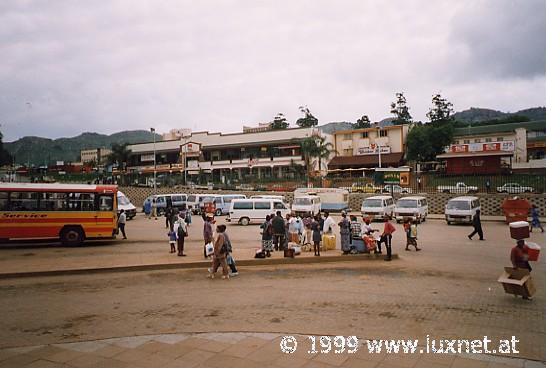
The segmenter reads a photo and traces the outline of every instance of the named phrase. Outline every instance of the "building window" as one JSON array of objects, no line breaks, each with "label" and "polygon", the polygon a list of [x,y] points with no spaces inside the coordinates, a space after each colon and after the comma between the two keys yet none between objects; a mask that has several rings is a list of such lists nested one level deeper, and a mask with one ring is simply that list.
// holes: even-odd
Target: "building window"
[{"label": "building window", "polygon": [[485,142],[490,143],[488,142],[492,142],[492,138],[485,138]]},{"label": "building window", "polygon": [[387,137],[388,135],[388,131],[386,130],[380,130],[379,132],[379,136],[382,137]]},{"label": "building window", "polygon": [[464,144],[469,144],[470,142],[470,140],[468,139],[466,139],[464,140],[463,141]]},{"label": "building window", "polygon": [[505,139],[502,137],[497,137],[497,141],[500,142],[501,142]]},{"label": "building window", "polygon": [[343,140],[352,140],[352,134],[344,134],[343,136]]},{"label": "building window", "polygon": [[476,139],[475,138],[474,143],[481,143],[481,139]]},{"label": "building window", "polygon": [[368,138],[368,132],[362,132],[361,134],[361,138]]},{"label": "building window", "polygon": [[343,151],[343,155],[346,156],[351,156],[353,154],[353,150],[351,149],[344,149]]}]

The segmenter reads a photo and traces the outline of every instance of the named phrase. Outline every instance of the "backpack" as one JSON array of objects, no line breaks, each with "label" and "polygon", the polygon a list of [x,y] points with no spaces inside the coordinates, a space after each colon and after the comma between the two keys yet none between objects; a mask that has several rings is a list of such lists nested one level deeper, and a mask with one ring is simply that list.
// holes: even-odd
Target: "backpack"
[{"label": "backpack", "polygon": [[187,234],[184,230],[183,226],[180,223],[177,229],[177,234],[179,238],[186,237],[187,235]]}]

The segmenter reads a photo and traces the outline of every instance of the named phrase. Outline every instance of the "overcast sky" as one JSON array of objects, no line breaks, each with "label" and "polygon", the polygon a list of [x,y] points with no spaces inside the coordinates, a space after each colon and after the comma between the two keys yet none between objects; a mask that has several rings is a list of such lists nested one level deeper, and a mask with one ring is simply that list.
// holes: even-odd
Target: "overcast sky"
[{"label": "overcast sky", "polygon": [[141,1],[44,1],[5,0],[0,3],[0,128],[7,142],[29,134],[48,137],[74,136],[86,131],[105,133],[154,127],[160,132],[175,128],[229,132],[241,131],[242,127],[272,120],[276,113],[283,112],[292,124],[301,116],[297,106],[307,105],[321,124],[332,121],[353,121],[367,113],[373,122],[389,116],[389,105],[398,91],[405,93],[414,119],[424,120],[433,94],[439,92],[461,110],[474,106],[510,111],[546,104],[546,0],[438,1],[297,1],[211,1]]}]

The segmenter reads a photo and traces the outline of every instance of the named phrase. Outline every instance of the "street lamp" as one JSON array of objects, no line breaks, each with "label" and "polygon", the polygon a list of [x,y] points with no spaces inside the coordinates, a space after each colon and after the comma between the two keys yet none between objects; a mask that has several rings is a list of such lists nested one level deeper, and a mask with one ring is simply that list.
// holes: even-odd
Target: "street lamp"
[{"label": "street lamp", "polygon": [[155,128],[151,127],[150,130],[153,136],[153,163],[154,167],[153,172],[153,193],[155,196],[157,187],[156,186],[156,141]]}]

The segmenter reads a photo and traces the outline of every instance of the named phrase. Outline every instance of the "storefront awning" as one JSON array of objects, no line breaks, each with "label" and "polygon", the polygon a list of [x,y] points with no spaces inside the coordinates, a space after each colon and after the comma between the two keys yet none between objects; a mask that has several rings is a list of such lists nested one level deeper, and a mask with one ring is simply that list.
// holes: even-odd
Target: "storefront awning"
[{"label": "storefront awning", "polygon": [[[342,156],[337,156],[332,159],[328,165],[329,169],[335,169],[364,168],[375,167],[379,166],[379,156],[375,154],[371,155]],[[390,153],[388,154],[381,154],[381,160],[382,166],[395,166],[397,167],[402,165],[403,157],[403,153]]]}]

